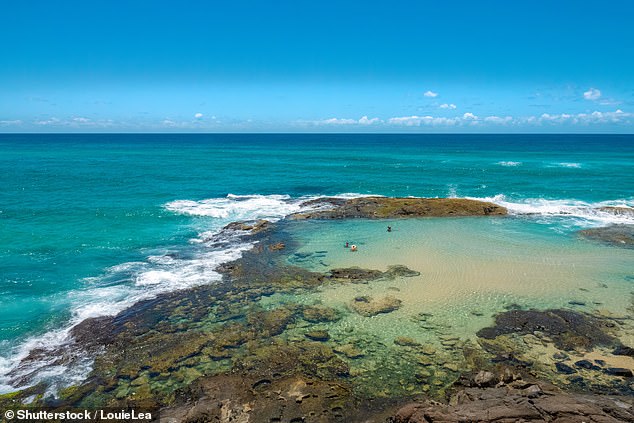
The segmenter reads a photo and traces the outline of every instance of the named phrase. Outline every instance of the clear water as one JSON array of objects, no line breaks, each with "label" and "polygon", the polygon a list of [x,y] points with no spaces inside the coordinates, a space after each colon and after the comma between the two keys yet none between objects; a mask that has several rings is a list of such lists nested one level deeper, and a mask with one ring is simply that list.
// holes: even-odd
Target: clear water
[{"label": "clear water", "polygon": [[[215,135],[0,135],[0,379],[32,347],[65,342],[68,326],[87,317],[115,313],[139,299],[176,289],[219,280],[213,269],[218,263],[237,257],[246,246],[229,239],[221,245],[205,243],[205,233],[214,232],[230,221],[260,217],[277,219],[300,208],[301,198],[349,193],[395,196],[470,197],[491,199],[524,216],[521,224],[502,221],[496,231],[514,232],[505,238],[526,246],[546,244],[572,260],[587,247],[569,243],[573,230],[615,222],[629,223],[628,219],[595,212],[595,205],[634,205],[634,136],[575,135]],[[439,260],[457,254],[472,258],[481,252],[465,250],[467,244],[450,248],[453,242],[476,237],[492,222],[480,220],[446,238],[449,249],[436,251]],[[610,272],[615,263],[609,258],[625,254],[600,247],[601,254],[590,253],[599,271]],[[508,263],[521,263],[522,249],[501,249],[500,254],[513,253]],[[360,231],[356,243],[374,243]],[[540,261],[540,247],[530,251]],[[615,299],[623,292],[614,290]]]}]

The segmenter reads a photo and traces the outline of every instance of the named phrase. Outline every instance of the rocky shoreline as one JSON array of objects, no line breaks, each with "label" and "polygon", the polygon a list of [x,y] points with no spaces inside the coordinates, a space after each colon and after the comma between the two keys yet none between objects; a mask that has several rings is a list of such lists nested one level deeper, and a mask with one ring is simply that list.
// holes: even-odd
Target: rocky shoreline
[{"label": "rocky shoreline", "polygon": [[[241,232],[244,238],[258,243],[239,260],[222,265],[223,283],[170,293],[142,302],[113,317],[86,320],[74,328],[75,348],[60,350],[56,355],[58,363],[71,364],[81,351],[96,356],[93,371],[83,383],[63,389],[55,399],[44,397],[47,386],[39,385],[0,398],[2,409],[31,401],[27,406],[145,408],[161,409],[161,420],[172,422],[216,421],[221,422],[341,422],[542,421],[634,421],[634,386],[631,369],[615,359],[634,360],[634,350],[620,341],[619,333],[634,326],[629,316],[598,316],[570,310],[524,310],[511,307],[496,316],[495,324],[478,332],[476,342],[443,336],[441,346],[424,345],[404,336],[395,338],[389,346],[353,332],[343,340],[328,331],[345,313],[355,313],[365,319],[396,312],[402,304],[389,294],[357,297],[343,310],[320,304],[307,304],[286,300],[267,307],[264,299],[313,291],[321,287],[374,282],[416,276],[418,271],[395,265],[386,270],[342,268],[319,273],[292,266],[283,259],[296,247],[283,228],[289,223],[260,221],[231,223],[224,230]],[[469,200],[439,199],[392,199],[368,197],[353,200],[325,199],[321,205],[328,207],[306,215],[292,215],[292,219],[384,218],[479,215],[503,216],[507,211],[495,205]],[[23,365],[41,358],[34,350]],[[421,314],[421,324],[429,317]]]},{"label": "rocky shoreline", "polygon": [[331,198],[323,198],[303,203],[307,206],[321,206],[323,207],[311,212],[304,212],[291,215],[290,219],[343,219],[360,218],[375,219],[398,218],[429,217],[474,216],[500,216],[508,214],[506,209],[493,203],[475,200],[454,198],[401,198],[379,197],[360,197],[351,199]]}]

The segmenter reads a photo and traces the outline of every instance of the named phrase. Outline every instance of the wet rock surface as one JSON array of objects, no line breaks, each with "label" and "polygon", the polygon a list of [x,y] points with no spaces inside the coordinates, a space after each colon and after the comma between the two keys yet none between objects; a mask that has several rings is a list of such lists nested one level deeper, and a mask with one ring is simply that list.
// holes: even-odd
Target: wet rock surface
[{"label": "wet rock surface", "polygon": [[579,235],[585,238],[618,247],[627,248],[634,248],[634,225],[612,225],[604,227],[588,229],[579,231]]},{"label": "wet rock surface", "polygon": [[634,421],[632,398],[581,395],[566,393],[549,384],[519,381],[502,387],[468,388],[459,391],[453,395],[449,403],[441,403],[430,401],[409,404],[401,408],[391,419],[391,423],[472,422],[619,422],[629,422]]},{"label": "wet rock surface", "polygon": [[311,212],[294,214],[290,218],[299,219],[336,219],[359,218],[377,219],[382,218],[431,217],[456,216],[473,216],[506,215],[507,209],[492,203],[465,199],[443,198],[400,198],[378,197],[363,197],[344,200],[327,198],[307,202],[306,205],[331,205],[329,209],[322,209]]},{"label": "wet rock surface", "polygon": [[617,346],[617,339],[609,333],[615,323],[586,314],[569,310],[510,310],[500,314],[496,317],[494,326],[482,329],[476,333],[481,338],[490,339],[506,334],[532,334],[540,332],[552,339],[556,346],[564,350],[571,350],[577,348],[590,348],[597,345],[608,346]]}]

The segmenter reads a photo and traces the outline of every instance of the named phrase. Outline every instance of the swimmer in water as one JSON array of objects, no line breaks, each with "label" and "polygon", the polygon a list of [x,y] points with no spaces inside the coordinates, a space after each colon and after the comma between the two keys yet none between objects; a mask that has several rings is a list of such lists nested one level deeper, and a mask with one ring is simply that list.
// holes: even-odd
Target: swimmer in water
[{"label": "swimmer in water", "polygon": [[347,241],[345,244],[345,248],[348,248],[349,247],[349,243]]},{"label": "swimmer in water", "polygon": [[351,251],[357,251],[357,246],[353,244],[352,246],[351,244]]},{"label": "swimmer in water", "polygon": [[391,232],[392,231],[392,227],[391,226],[387,226],[387,232]]}]

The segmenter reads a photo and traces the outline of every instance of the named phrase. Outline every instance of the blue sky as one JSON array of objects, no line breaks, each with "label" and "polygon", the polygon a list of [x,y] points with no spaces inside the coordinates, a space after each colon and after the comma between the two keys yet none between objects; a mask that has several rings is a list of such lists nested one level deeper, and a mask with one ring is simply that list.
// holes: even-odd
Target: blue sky
[{"label": "blue sky", "polygon": [[0,62],[0,132],[505,132],[634,132],[634,1],[388,1],[230,1],[23,1],[2,3]]}]

